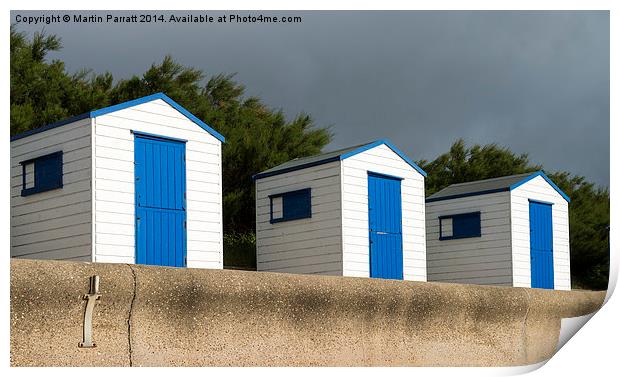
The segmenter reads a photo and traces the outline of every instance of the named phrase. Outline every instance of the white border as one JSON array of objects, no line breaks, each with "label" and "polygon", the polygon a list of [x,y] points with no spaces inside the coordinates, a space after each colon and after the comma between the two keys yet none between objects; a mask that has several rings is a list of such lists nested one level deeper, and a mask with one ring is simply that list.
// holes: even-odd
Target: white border
[{"label": "white border", "polygon": [[[617,1],[534,1],[530,0],[497,2],[491,1],[442,1],[430,2],[412,1],[406,2],[386,0],[380,2],[358,1],[315,1],[298,4],[282,1],[265,0],[260,2],[255,1],[197,2],[182,0],[173,2],[157,0],[132,2],[113,0],[102,3],[86,3],[82,1],[59,0],[52,3],[60,9],[80,9],[90,5],[94,8],[125,9],[212,9],[216,10],[233,9],[400,9],[408,8],[423,9],[503,9],[535,10],[562,9],[582,10],[589,9],[611,9],[610,23],[611,89],[610,124],[617,125],[616,107],[617,103],[618,77],[614,70],[618,65],[618,16],[615,11],[620,8]],[[611,231],[611,259],[610,286],[607,305],[575,336],[576,340],[568,342],[538,373],[573,375],[607,375],[609,371],[616,370],[620,362],[617,356],[620,313],[618,299],[609,300],[617,282],[618,264],[618,251],[617,232],[614,227]],[[321,373],[332,375],[343,373],[368,374],[388,373],[399,375],[409,375],[414,372],[426,375],[456,375],[463,376],[498,375],[522,373],[542,365],[517,368],[444,368],[438,369],[422,368],[413,370],[397,368],[383,370],[371,369],[320,369]],[[5,278],[1,280],[5,310],[2,317],[4,341],[0,345],[0,353],[6,357],[5,368],[9,365],[9,286],[9,264],[6,256]],[[211,368],[208,373],[222,374],[237,373],[249,373],[261,375],[315,375],[317,371],[312,368],[291,370],[285,369],[245,369],[241,368],[225,369]],[[5,128],[9,123],[9,39],[6,35],[0,41],[5,55],[2,61],[2,78],[3,82],[2,101]],[[619,177],[615,169],[619,156],[617,127],[610,127],[611,167],[610,188],[617,187]],[[10,213],[9,201],[10,195],[8,185],[3,185],[0,189],[5,200],[3,206],[5,215],[0,230],[4,246],[9,245]],[[87,372],[76,369],[45,369],[46,374],[98,374],[109,373],[106,369],[92,369]],[[23,9],[48,9],[51,3],[42,1],[22,1],[11,6]],[[40,370],[31,368],[12,369],[7,372],[18,374],[41,374]],[[6,134],[6,146],[3,161],[6,177],[9,167],[9,138]],[[5,2],[4,31],[8,32],[10,21],[9,10]],[[616,220],[619,208],[618,202],[611,200],[611,217]],[[115,369],[114,373],[128,374],[142,373],[146,370]],[[206,372],[201,369],[183,369],[183,373],[202,375]]]}]

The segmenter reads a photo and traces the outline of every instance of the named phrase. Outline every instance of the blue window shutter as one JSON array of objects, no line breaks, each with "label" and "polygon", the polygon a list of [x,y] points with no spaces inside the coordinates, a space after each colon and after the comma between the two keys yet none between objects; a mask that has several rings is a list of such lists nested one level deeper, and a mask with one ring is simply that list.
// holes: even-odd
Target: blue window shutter
[{"label": "blue window shutter", "polygon": [[42,190],[49,190],[62,187],[62,152],[60,152],[40,159],[35,162],[35,186],[38,186]]},{"label": "blue window shutter", "polygon": [[453,217],[453,237],[457,238],[474,237],[480,237],[481,235],[480,212],[474,213],[457,216]]},{"label": "blue window shutter", "polygon": [[[23,188],[21,193],[22,197],[63,187],[63,155],[62,151],[42,156],[29,160],[21,162],[23,169]],[[25,165],[34,164],[34,187],[26,188],[25,176],[26,172]]]},{"label": "blue window shutter", "polygon": [[480,212],[474,212],[470,213],[458,214],[453,215],[443,216],[440,217],[440,224],[443,219],[452,219],[452,234],[449,236],[442,236],[440,231],[440,240],[457,239],[475,237],[481,237],[481,223]]},{"label": "blue window shutter", "polygon": [[[311,218],[311,188],[282,193],[269,196],[270,200],[270,210],[271,208],[270,222],[273,223],[288,221],[306,218]],[[273,200],[276,198],[282,198],[282,216],[274,219],[273,212]]]},{"label": "blue window shutter", "polygon": [[305,190],[302,190],[291,193],[283,197],[283,217],[289,219],[298,219],[311,217],[310,198],[310,190],[309,189]]}]

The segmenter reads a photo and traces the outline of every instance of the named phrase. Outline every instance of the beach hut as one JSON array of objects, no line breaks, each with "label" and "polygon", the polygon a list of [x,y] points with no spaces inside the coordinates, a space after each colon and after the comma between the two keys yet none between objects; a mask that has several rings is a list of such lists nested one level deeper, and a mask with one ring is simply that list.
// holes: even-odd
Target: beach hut
[{"label": "beach hut", "polygon": [[221,147],[225,138],[163,93],[153,95],[93,111],[11,137],[11,257],[25,258],[145,264],[182,267],[223,268],[222,235],[222,204]]},{"label": "beach hut", "polygon": [[400,279],[426,281],[424,195],[424,181],[426,173],[389,141],[382,140],[310,157],[295,159],[255,175],[256,187],[256,222],[257,270],[264,271]]},{"label": "beach hut", "polygon": [[565,290],[570,290],[569,205],[570,199],[542,171],[451,185],[427,198],[426,203],[427,259],[429,281],[485,284]]}]

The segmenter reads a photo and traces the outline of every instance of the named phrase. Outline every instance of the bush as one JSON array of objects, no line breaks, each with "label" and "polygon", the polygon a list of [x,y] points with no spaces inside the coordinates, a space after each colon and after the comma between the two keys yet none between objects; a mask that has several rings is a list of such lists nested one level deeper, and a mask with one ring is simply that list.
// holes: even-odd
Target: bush
[{"label": "bush", "polygon": [[224,233],[223,241],[224,259],[224,268],[232,268],[256,270],[256,237],[254,232],[241,233],[235,232]]}]

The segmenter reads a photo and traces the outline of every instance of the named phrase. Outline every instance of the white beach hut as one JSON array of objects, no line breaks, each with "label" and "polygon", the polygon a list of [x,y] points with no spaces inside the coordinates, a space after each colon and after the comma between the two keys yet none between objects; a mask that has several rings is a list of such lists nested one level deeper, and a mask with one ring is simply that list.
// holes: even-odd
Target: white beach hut
[{"label": "white beach hut", "polygon": [[20,258],[55,259],[102,262],[137,263],[170,266],[223,268],[222,237],[222,204],[221,147],[225,138],[161,92],[113,106],[97,110],[11,137],[11,256]]},{"label": "white beach hut", "polygon": [[426,173],[389,141],[378,141],[315,156],[292,160],[256,175],[256,220],[257,270],[264,271],[400,279],[426,281],[424,181]]},{"label": "white beach hut", "polygon": [[452,185],[426,198],[427,260],[429,281],[503,285],[510,286],[570,290],[571,286],[570,273],[569,229],[568,205],[571,200],[542,171]]}]

